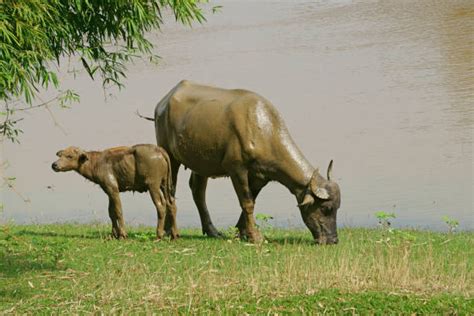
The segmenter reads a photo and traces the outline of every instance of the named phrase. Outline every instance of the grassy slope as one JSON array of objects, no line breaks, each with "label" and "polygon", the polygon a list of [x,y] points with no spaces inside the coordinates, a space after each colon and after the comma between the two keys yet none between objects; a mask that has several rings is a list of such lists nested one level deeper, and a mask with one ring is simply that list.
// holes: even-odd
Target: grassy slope
[{"label": "grassy slope", "polygon": [[474,314],[474,273],[474,232],[451,234],[415,231],[400,231],[392,233],[366,229],[340,229],[340,244],[336,246],[314,246],[307,231],[270,230],[266,232],[269,242],[259,246],[252,245],[232,239],[220,240],[205,238],[196,230],[184,230],[178,242],[163,241],[158,243],[152,241],[154,234],[152,228],[136,228],[130,231],[130,239],[125,241],[109,240],[109,227],[100,225],[44,225],[40,226],[4,226],[0,231],[0,313],[75,312],[102,311],[106,312],[155,311],[203,313],[229,312],[234,314],[275,312],[338,313],[441,313]]}]

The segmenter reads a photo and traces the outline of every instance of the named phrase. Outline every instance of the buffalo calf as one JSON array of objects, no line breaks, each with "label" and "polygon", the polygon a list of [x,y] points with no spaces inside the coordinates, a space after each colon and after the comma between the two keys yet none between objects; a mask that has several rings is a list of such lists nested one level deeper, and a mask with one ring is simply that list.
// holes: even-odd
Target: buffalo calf
[{"label": "buffalo calf", "polygon": [[125,229],[119,192],[130,191],[144,192],[149,191],[157,212],[158,218],[156,231],[158,240],[164,236],[165,217],[170,227],[171,239],[178,238],[178,232],[176,226],[176,205],[172,195],[173,187],[171,172],[170,160],[165,150],[160,147],[149,144],[142,144],[129,147],[120,147],[112,148],[102,151],[85,151],[76,147],[69,147],[56,153],[59,159],[52,164],[52,169],[57,172],[63,172],[73,170],[89,180],[99,185],[108,196],[109,200],[109,215],[112,222],[112,233],[115,238],[127,238]]}]

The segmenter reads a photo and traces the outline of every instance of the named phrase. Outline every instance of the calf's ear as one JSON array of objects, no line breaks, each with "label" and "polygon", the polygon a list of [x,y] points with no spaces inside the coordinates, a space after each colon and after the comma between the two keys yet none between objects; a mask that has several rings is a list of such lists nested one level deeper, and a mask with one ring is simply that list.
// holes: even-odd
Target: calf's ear
[{"label": "calf's ear", "polygon": [[79,156],[79,159],[78,160],[80,164],[81,164],[88,160],[88,158],[86,154],[85,153],[81,153]]},{"label": "calf's ear", "polygon": [[56,155],[58,157],[60,157],[62,155],[63,151],[64,150],[61,150],[57,152]]}]

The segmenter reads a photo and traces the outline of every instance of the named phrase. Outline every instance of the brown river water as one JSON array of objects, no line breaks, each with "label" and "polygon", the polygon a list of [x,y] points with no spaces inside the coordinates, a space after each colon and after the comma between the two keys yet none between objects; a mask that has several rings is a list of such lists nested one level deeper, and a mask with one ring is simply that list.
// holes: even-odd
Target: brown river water
[{"label": "brown river water", "polygon": [[[155,105],[181,78],[228,88],[246,88],[257,92],[273,102],[284,118],[295,141],[310,162],[325,170],[330,160],[334,159],[334,176],[342,189],[342,205],[338,215],[339,226],[372,226],[376,224],[374,213],[378,211],[395,212],[394,225],[446,230],[441,218],[445,214],[459,220],[461,229],[474,229],[473,180],[474,92],[474,1],[220,1],[223,8],[219,14],[208,14],[208,22],[191,29],[179,26],[169,19],[160,34],[152,34],[157,53],[163,58],[157,67],[140,61],[130,66],[125,89],[105,98],[99,82],[91,82],[83,72],[75,79],[63,71],[63,88],[74,88],[81,96],[81,102],[70,109],[52,109],[59,129],[46,110],[29,111],[21,123],[24,130],[20,145],[3,144],[2,159],[10,163],[5,175],[17,177],[15,190],[31,201],[25,203],[15,191],[2,188],[3,212],[0,217],[2,222],[30,223],[107,221],[107,199],[100,189],[73,173],[55,174],[50,167],[58,150],[71,144],[91,150],[140,143],[155,143],[153,123],[136,118],[135,109],[151,116]],[[303,226],[295,198],[279,183],[270,183],[257,199],[256,212],[274,215],[273,224],[279,226]],[[240,210],[229,179],[210,180],[207,193],[209,209],[216,226],[223,228],[236,223]],[[128,224],[155,225],[156,214],[148,194],[122,194],[125,219]],[[177,196],[179,227],[200,226],[199,218],[187,184],[190,171],[182,169],[179,176]]]}]

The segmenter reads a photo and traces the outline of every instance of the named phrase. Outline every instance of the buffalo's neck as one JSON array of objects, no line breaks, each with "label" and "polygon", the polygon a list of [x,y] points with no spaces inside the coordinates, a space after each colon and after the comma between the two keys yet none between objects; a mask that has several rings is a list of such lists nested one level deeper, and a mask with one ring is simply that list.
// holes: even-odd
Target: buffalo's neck
[{"label": "buffalo's neck", "polygon": [[315,169],[313,167],[304,156],[296,145],[286,130],[280,134],[280,143],[275,153],[275,171],[273,175],[274,179],[271,179],[279,182],[288,188],[297,199],[299,204],[302,200]]}]

